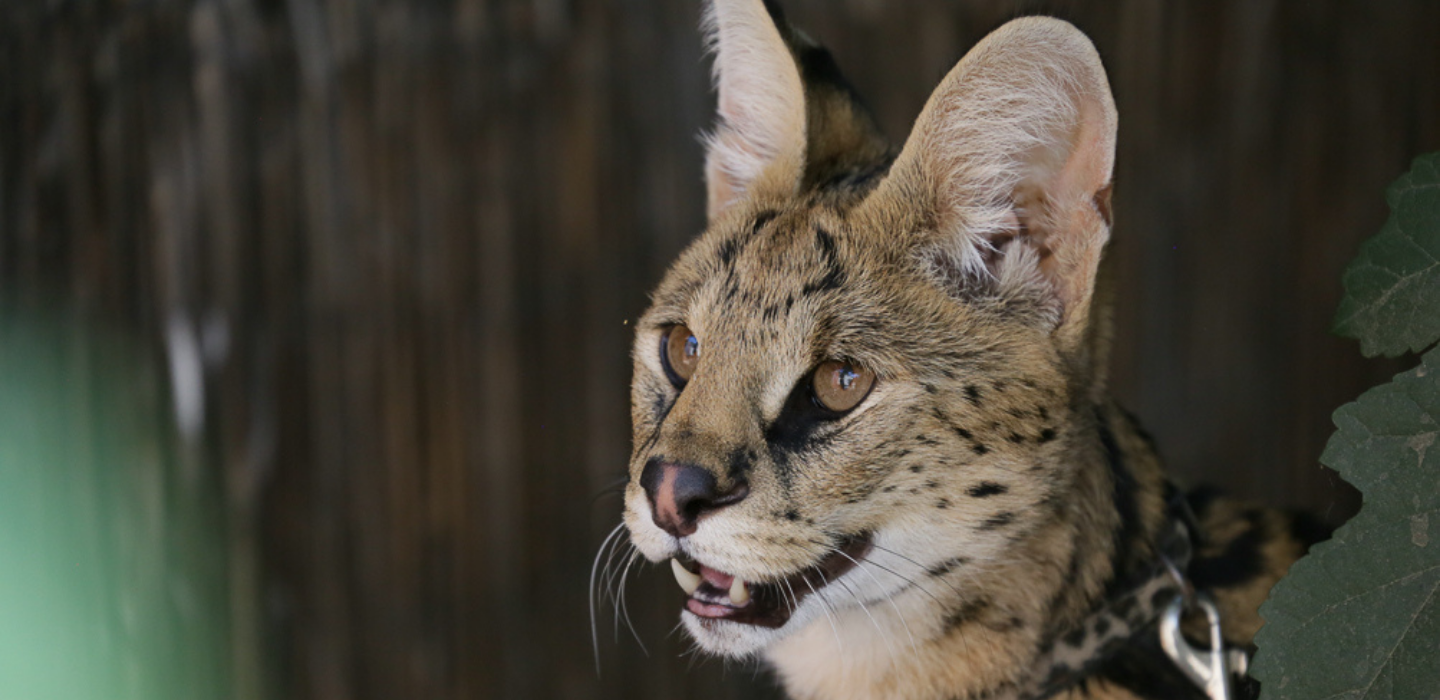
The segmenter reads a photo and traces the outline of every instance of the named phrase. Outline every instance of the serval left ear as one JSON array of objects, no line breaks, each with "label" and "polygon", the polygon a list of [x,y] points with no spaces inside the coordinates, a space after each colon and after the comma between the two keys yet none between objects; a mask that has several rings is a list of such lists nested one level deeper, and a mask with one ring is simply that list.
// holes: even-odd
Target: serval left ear
[{"label": "serval left ear", "polygon": [[890,149],[869,113],[839,71],[828,52],[791,26],[774,0],[712,0],[706,15],[707,36],[715,54],[718,124],[707,140],[706,174],[709,218],[713,221],[740,199],[786,198],[844,172],[879,163]]},{"label": "serval left ear", "polygon": [[1110,228],[1110,192],[1118,118],[1101,59],[1088,38],[1071,24],[1049,17],[1030,17],[1011,21],[985,38],[962,59],[932,94],[889,174],[862,206],[915,234],[922,254],[945,259],[937,266],[952,272],[941,284],[958,285],[957,294],[982,293],[1027,300],[1020,310],[1045,322],[1062,353],[1085,355],[1097,273]]}]

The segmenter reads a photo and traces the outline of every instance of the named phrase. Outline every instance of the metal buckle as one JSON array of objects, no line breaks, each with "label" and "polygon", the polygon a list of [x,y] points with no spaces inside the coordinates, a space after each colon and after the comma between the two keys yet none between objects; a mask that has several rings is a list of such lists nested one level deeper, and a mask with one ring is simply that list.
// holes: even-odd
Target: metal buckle
[{"label": "metal buckle", "polygon": [[1198,649],[1190,645],[1181,632],[1180,623],[1187,601],[1187,595],[1177,595],[1167,607],[1160,619],[1159,631],[1161,646],[1174,663],[1213,700],[1231,700],[1229,664],[1221,631],[1219,611],[1212,599],[1204,593],[1194,593],[1190,598],[1192,603],[1204,611],[1208,622],[1209,638],[1209,649]]}]

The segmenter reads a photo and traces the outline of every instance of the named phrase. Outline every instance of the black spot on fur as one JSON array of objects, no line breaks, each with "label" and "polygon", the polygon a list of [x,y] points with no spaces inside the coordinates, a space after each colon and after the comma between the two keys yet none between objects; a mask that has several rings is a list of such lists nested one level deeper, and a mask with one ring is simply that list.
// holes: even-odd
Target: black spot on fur
[{"label": "black spot on fur", "polygon": [[984,481],[979,484],[972,486],[967,490],[967,494],[972,497],[983,498],[1008,492],[1008,487],[1004,484],[988,481]]},{"label": "black spot on fur", "polygon": [[941,509],[945,509],[949,507],[950,503],[948,499],[941,499],[936,502],[936,508]]},{"label": "black spot on fur", "polygon": [[975,619],[991,606],[991,601],[983,598],[967,601],[947,616],[945,623],[946,630],[950,630],[967,623]]},{"label": "black spot on fur", "polygon": [[1010,442],[1016,444],[1022,443],[1024,441],[1024,437],[1018,433],[1012,432],[1005,438]]},{"label": "black spot on fur", "polygon": [[774,210],[764,210],[757,214],[751,229],[751,235],[758,235],[764,227],[778,215],[778,212]]},{"label": "black spot on fur", "polygon": [[819,292],[839,289],[846,283],[847,277],[839,261],[835,242],[832,235],[817,225],[814,230],[816,234],[816,244],[821,252],[824,262],[826,273],[818,280],[808,282],[803,286],[801,292],[802,296],[809,296]]},{"label": "black spot on fur", "polygon": [[989,452],[989,448],[985,445],[977,442],[977,443],[972,444],[972,450],[978,455],[983,455]]},{"label": "black spot on fur", "polygon": [[981,395],[979,388],[972,384],[964,386],[964,396],[972,405],[978,405]]},{"label": "black spot on fur", "polygon": [[1229,542],[1221,554],[1210,557],[1197,557],[1191,564],[1189,570],[1190,577],[1196,586],[1202,589],[1232,587],[1246,583],[1263,573],[1265,560],[1260,549],[1269,539],[1257,512],[1247,514],[1250,522],[1247,530]]},{"label": "black spot on fur", "polygon": [[734,260],[742,246],[741,241],[736,238],[729,238],[721,243],[719,249],[719,258],[722,266],[730,266]]},{"label": "black spot on fur", "polygon": [[934,577],[941,577],[947,575],[959,567],[969,562],[968,557],[956,557],[947,560],[927,570],[927,575]]},{"label": "black spot on fur", "polygon": [[896,485],[888,485],[882,488],[882,492],[888,493],[892,492],[896,489]]},{"label": "black spot on fur", "polygon": [[939,482],[934,480],[930,480],[925,484],[926,488],[932,489],[936,489],[940,486]]},{"label": "black spot on fur", "polygon": [[785,518],[790,521],[798,521],[800,518],[798,511],[792,508],[785,512]]},{"label": "black spot on fur", "polygon": [[976,528],[981,531],[992,531],[1009,525],[1015,520],[1015,513],[1007,511],[998,514],[987,519]]},{"label": "black spot on fur", "polygon": [[954,432],[960,437],[966,440],[973,440],[973,434],[968,430],[964,428],[958,427],[953,427]]},{"label": "black spot on fur", "polygon": [[1097,636],[1103,636],[1107,634],[1111,626],[1110,618],[1102,616],[1095,620],[1094,631]]},{"label": "black spot on fur", "polygon": [[921,473],[924,469],[924,465],[920,464],[914,464],[909,467],[909,470],[913,473]]},{"label": "black spot on fur", "polygon": [[1043,444],[1054,440],[1057,434],[1055,429],[1051,428],[1044,428],[1037,439],[1038,443]]}]

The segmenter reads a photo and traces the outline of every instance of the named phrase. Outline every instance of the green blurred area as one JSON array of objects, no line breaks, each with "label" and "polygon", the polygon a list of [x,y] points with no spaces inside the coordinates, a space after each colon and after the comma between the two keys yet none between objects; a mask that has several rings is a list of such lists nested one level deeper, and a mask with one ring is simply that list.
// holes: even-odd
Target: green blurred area
[{"label": "green blurred area", "polygon": [[0,311],[0,700],[154,700],[232,697],[227,676],[225,556],[217,490],[167,427],[163,377],[139,348],[63,315],[17,317]]}]

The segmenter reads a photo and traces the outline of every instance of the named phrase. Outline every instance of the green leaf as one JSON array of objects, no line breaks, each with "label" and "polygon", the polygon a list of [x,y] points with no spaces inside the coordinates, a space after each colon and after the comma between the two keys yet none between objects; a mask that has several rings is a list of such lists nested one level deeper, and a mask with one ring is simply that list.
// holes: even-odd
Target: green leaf
[{"label": "green leaf", "polygon": [[1381,354],[1391,357],[1425,349],[1440,339],[1440,152],[1416,157],[1409,172],[1391,185],[1386,195],[1392,214],[1379,233],[1364,243],[1359,254],[1342,276],[1346,293],[1340,304],[1334,324],[1335,333],[1360,340],[1365,356]]},{"label": "green leaf", "polygon": [[1440,534],[1440,369],[1440,348],[1424,355],[1421,365],[1368,392],[1333,414],[1337,428],[1321,459],[1364,492],[1364,505],[1358,515],[1337,531],[1334,538],[1313,548],[1276,586],[1260,612],[1267,622],[1255,639],[1258,651],[1252,674],[1261,680],[1265,700],[1314,700],[1329,699],[1440,700]]}]

